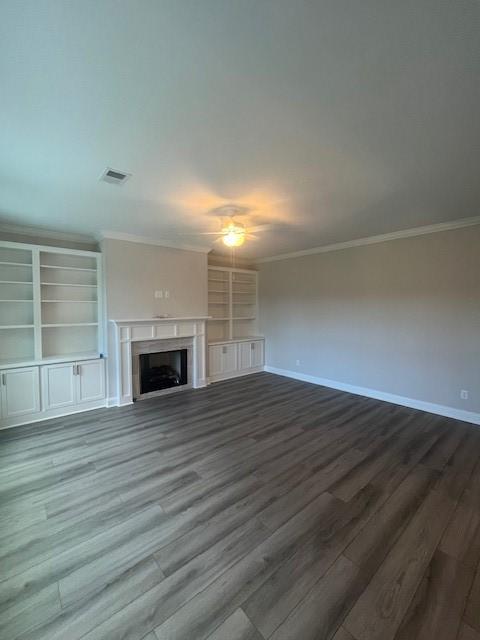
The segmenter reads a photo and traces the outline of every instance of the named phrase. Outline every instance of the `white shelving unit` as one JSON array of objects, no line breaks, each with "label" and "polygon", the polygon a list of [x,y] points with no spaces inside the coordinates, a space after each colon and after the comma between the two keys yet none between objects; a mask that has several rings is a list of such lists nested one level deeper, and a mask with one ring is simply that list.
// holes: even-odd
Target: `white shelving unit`
[{"label": "white shelving unit", "polygon": [[55,416],[105,406],[105,364],[103,358],[102,266],[101,253],[0,241],[0,427],[11,426]]},{"label": "white shelving unit", "polygon": [[10,245],[0,246],[0,361],[19,360],[32,360],[35,356],[34,295],[32,251]]},{"label": "white shelving unit", "polygon": [[209,374],[211,382],[262,370],[264,361],[264,339],[257,335],[258,294],[257,290],[258,280],[257,272],[252,270],[217,267],[210,266],[208,270],[208,306],[210,319],[207,323]]},{"label": "white shelving unit", "polygon": [[99,357],[103,350],[101,253],[7,242],[0,242],[0,367],[36,362],[40,364],[46,360],[66,358],[82,353],[89,357]]},{"label": "white shelving unit", "polygon": [[214,342],[232,340],[256,334],[258,301],[257,297],[257,272],[252,270],[217,267],[209,266],[208,271],[208,306],[211,319],[208,323],[208,342]]}]

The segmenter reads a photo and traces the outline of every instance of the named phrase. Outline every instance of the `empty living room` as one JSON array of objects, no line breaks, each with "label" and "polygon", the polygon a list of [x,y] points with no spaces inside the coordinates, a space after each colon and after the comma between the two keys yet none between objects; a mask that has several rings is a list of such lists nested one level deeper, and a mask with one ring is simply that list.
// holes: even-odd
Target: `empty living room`
[{"label": "empty living room", "polygon": [[0,640],[480,640],[480,1],[471,0],[0,0]]}]

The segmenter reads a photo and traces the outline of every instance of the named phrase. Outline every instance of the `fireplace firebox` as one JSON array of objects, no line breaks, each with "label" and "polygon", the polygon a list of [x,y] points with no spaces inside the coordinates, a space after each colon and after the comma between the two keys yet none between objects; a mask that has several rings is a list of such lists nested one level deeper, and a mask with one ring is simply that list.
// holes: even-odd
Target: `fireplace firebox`
[{"label": "fireplace firebox", "polygon": [[188,384],[187,349],[177,349],[177,350],[140,354],[139,356],[140,372],[140,393],[143,394],[159,391]]}]

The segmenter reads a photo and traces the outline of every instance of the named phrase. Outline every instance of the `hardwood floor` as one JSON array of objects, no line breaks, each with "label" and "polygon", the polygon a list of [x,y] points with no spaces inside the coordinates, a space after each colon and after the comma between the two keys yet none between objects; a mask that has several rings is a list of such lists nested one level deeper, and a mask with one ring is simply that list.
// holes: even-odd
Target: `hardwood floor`
[{"label": "hardwood floor", "polygon": [[268,374],[262,373],[117,409],[103,409],[0,432],[0,640],[364,640],[480,640],[480,429],[464,423]]}]

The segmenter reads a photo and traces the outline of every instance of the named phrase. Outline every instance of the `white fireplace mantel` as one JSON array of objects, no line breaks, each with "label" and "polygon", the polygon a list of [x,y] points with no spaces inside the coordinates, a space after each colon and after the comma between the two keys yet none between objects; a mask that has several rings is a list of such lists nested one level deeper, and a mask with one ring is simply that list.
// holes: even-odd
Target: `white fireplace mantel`
[{"label": "white fireplace mantel", "polygon": [[193,377],[192,384],[194,388],[204,387],[207,383],[206,368],[206,346],[205,323],[209,316],[200,316],[196,317],[171,317],[131,319],[111,319],[110,322],[113,329],[114,354],[115,362],[114,373],[116,380],[116,397],[113,404],[120,406],[133,403],[132,366],[132,352],[131,343],[137,341],[162,340],[176,338],[189,337],[193,338],[193,361],[192,365]]}]

